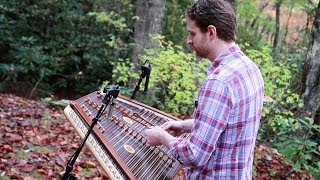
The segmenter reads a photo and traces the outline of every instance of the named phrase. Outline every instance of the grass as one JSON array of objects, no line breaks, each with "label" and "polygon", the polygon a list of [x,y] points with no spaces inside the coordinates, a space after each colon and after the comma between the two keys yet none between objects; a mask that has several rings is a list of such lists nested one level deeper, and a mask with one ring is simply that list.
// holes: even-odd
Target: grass
[{"label": "grass", "polygon": [[35,150],[36,150],[42,153],[47,154],[54,151],[52,150],[54,149],[51,149],[45,146],[44,147],[40,146],[35,146]]},{"label": "grass", "polygon": [[0,176],[0,179],[3,180],[10,180],[11,178],[9,176],[5,175],[4,176]]},{"label": "grass", "polygon": [[44,176],[38,173],[37,170],[35,170],[29,173],[20,172],[22,173],[20,175],[23,177],[32,177],[38,180],[44,180],[45,179]]},{"label": "grass", "polygon": [[30,155],[28,155],[30,154],[23,151],[18,151],[16,155],[17,158],[19,159],[23,159],[27,160]]},{"label": "grass", "polygon": [[88,168],[83,168],[81,172],[79,173],[84,175],[87,176],[94,177],[95,173],[93,172]]}]

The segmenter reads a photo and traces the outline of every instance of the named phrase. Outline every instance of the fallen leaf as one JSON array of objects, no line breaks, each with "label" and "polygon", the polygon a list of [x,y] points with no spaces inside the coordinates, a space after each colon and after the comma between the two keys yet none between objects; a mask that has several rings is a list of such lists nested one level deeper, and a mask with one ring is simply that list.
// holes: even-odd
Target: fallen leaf
[{"label": "fallen leaf", "polygon": [[51,116],[55,118],[59,117],[61,114],[59,110],[57,109],[52,109],[49,114]]},{"label": "fallen leaf", "polygon": [[40,157],[39,156],[39,154],[33,153],[32,152],[31,157],[36,158]]},{"label": "fallen leaf", "polygon": [[11,146],[6,144],[6,146],[5,144],[2,148],[3,151],[9,152],[13,152],[13,150]]},{"label": "fallen leaf", "polygon": [[8,137],[9,141],[12,142],[20,142],[22,140],[22,136],[18,135],[20,134],[12,133],[6,133],[5,136]]},{"label": "fallen leaf", "polygon": [[27,164],[21,168],[21,171],[28,173],[33,171],[35,168],[36,167],[30,164]]},{"label": "fallen leaf", "polygon": [[18,126],[25,127],[32,125],[27,121],[20,121],[16,124],[18,124]]},{"label": "fallen leaf", "polygon": [[19,159],[18,161],[17,159],[17,164],[14,166],[18,167],[22,167],[26,165],[27,164],[27,160]]},{"label": "fallen leaf", "polygon": [[47,174],[47,172],[43,169],[39,169],[37,170],[39,174],[46,176]]},{"label": "fallen leaf", "polygon": [[28,177],[24,177],[23,180],[34,180],[34,177],[30,176],[26,176]]},{"label": "fallen leaf", "polygon": [[[12,133],[12,132],[17,132],[17,129],[12,127],[5,127],[5,129],[8,132]],[[1,116],[0,116],[1,117]],[[0,119],[1,119],[1,118]]]},{"label": "fallen leaf", "polygon": [[265,159],[266,157],[266,160],[271,161],[272,159],[273,158],[269,155],[266,155]]},{"label": "fallen leaf", "polygon": [[81,172],[83,168],[80,166],[75,166],[74,170],[76,171],[74,172]]},{"label": "fallen leaf", "polygon": [[96,166],[94,162],[90,161],[86,161],[86,165],[91,168],[94,168]]},{"label": "fallen leaf", "polygon": [[24,135],[31,136],[33,136],[31,137],[35,136],[35,135],[34,131],[28,131],[24,133],[26,134]]},{"label": "fallen leaf", "polygon": [[66,162],[62,160],[59,156],[55,156],[55,160],[57,164],[63,167],[66,165]]}]

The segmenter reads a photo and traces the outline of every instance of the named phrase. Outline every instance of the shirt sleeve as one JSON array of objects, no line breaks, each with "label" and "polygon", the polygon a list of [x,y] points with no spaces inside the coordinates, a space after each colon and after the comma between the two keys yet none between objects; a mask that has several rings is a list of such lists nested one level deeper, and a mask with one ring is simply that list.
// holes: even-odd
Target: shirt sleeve
[{"label": "shirt sleeve", "polygon": [[198,107],[195,109],[194,116],[195,119],[192,131],[189,136],[185,139],[178,139],[174,141],[170,142],[171,155],[177,159],[183,164],[189,166],[202,166],[206,165],[209,159],[214,152],[216,148],[216,143],[224,129],[226,128],[227,122],[232,104],[229,89],[226,84],[216,79],[206,79],[200,88],[198,98]]}]

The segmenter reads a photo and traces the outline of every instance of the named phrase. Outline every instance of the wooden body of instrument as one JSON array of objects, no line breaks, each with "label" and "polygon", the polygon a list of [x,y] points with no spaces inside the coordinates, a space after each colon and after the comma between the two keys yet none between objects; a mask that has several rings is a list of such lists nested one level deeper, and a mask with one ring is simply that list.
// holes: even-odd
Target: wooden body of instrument
[{"label": "wooden body of instrument", "polygon": [[[179,119],[148,106],[120,95],[115,100],[113,105],[109,104],[106,110],[100,118],[98,123],[89,137],[86,143],[103,168],[111,179],[144,179],[148,180],[161,179],[172,179],[181,166],[179,162],[168,155],[168,149],[164,146],[160,146],[154,147],[147,145],[145,138],[143,136],[144,131],[152,126],[160,125],[167,121],[175,120]],[[96,115],[101,105],[104,95],[100,90],[87,95],[74,101],[64,109],[64,113],[80,135],[83,138],[91,124],[92,120]]]}]

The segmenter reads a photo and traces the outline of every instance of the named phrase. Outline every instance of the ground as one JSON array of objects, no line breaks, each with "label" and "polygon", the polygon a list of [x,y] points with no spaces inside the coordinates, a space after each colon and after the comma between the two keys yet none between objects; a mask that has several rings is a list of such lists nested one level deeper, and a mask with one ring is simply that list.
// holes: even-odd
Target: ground
[{"label": "ground", "polygon": [[[52,107],[42,101],[37,101],[9,94],[0,94],[0,179],[60,179],[64,173],[66,164],[81,142],[81,138],[63,113],[63,108]],[[267,145],[258,143],[255,150],[254,173],[254,179],[258,180],[265,179],[313,179],[310,175],[305,172],[296,172],[292,170],[292,165],[284,164],[282,155],[278,153],[276,149],[271,148]],[[84,147],[72,170],[78,179],[108,179],[106,174],[96,160],[88,148]]]}]

